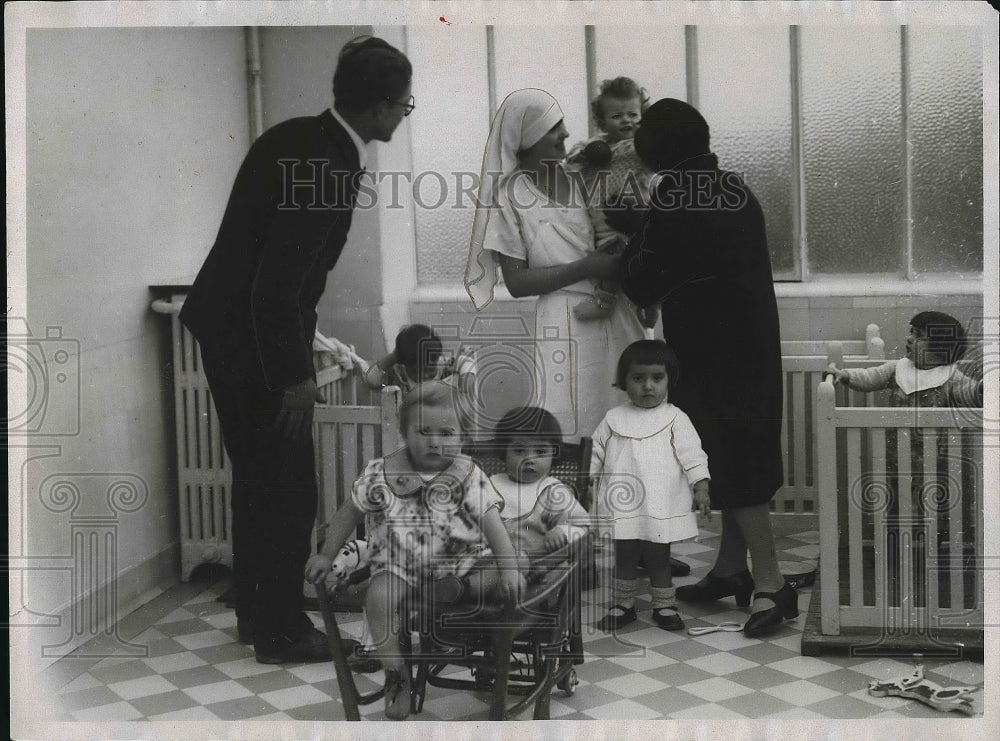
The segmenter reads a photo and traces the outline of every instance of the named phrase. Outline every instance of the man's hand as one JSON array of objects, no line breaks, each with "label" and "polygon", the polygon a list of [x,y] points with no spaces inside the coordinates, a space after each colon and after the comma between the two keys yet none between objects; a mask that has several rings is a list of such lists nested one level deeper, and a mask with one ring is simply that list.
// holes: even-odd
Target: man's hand
[{"label": "man's hand", "polygon": [[324,403],[325,399],[318,389],[315,382],[312,378],[307,378],[301,382],[285,389],[282,393],[281,406],[275,424],[281,434],[288,439],[297,440],[311,428],[314,407],[316,403]]}]

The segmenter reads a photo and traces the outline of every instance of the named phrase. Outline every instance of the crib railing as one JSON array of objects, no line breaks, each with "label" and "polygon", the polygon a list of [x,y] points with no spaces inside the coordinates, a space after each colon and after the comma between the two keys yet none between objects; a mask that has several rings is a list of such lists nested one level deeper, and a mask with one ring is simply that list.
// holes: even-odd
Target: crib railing
[{"label": "crib railing", "polygon": [[[884,347],[877,324],[870,324],[866,332],[866,340],[826,341],[782,341],[783,400],[782,435],[782,451],[784,482],[772,500],[772,510],[779,513],[814,514],[818,511],[818,491],[816,473],[817,442],[815,432],[815,391],[828,365],[833,363],[840,367],[870,367],[884,362]],[[866,405],[869,400],[860,396],[854,399],[853,394],[843,387],[838,391],[841,403],[853,402]]]},{"label": "crib railing", "polygon": [[319,494],[316,536],[321,541],[323,530],[338,507],[350,496],[353,484],[369,461],[398,449],[403,445],[398,429],[397,415],[401,396],[399,387],[389,386],[381,390],[378,405],[364,405],[328,404],[315,406],[313,419]]},{"label": "crib railing", "polygon": [[982,632],[984,603],[983,586],[983,530],[982,409],[839,407],[831,381],[824,381],[817,392],[818,481],[820,492],[821,633],[839,636],[843,628],[865,628],[877,632],[878,640],[903,638],[933,647],[953,647],[957,639]]}]

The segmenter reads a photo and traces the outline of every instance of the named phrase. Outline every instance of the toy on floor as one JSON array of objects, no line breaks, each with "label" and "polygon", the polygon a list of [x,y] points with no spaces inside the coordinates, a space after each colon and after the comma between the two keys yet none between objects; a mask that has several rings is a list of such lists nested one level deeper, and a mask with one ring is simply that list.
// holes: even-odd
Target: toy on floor
[{"label": "toy on floor", "polygon": [[694,636],[698,636],[718,632],[739,632],[743,630],[743,623],[735,622],[724,622],[717,625],[693,627],[687,629],[687,634]]},{"label": "toy on floor", "polygon": [[873,680],[869,682],[868,691],[870,695],[881,697],[894,696],[918,700],[939,711],[949,711],[956,710],[967,715],[975,714],[971,693],[979,688],[973,687],[951,687],[945,688],[924,678],[923,665],[917,665],[911,675],[887,681]]}]

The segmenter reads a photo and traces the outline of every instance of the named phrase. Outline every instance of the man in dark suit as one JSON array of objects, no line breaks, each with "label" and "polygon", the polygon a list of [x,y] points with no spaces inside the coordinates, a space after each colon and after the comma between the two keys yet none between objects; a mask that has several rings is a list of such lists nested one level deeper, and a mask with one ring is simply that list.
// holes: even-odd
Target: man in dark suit
[{"label": "man in dark suit", "polygon": [[333,80],[334,106],[317,116],[288,120],[266,131],[251,147],[237,175],[216,241],[185,300],[180,319],[200,342],[204,369],[219,417],[225,447],[232,462],[233,549],[237,623],[240,641],[254,644],[257,662],[323,661],[331,658],[325,635],[315,629],[303,610],[303,577],[317,505],[312,428],[313,406],[320,399],[315,380],[311,348],[317,321],[316,306],[324,290],[328,271],[334,268],[348,235],[368,141],[388,141],[403,118],[412,111],[411,66],[404,54],[381,39],[367,37],[348,42],[340,54]]}]

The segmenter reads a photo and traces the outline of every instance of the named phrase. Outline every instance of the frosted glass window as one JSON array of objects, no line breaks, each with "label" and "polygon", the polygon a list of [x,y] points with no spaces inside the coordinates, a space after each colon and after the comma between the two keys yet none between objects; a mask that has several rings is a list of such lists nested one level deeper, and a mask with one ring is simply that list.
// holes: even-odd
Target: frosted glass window
[{"label": "frosted glass window", "polygon": [[776,277],[798,277],[792,222],[794,164],[792,158],[789,32],[787,28],[745,28],[735,35],[730,27],[701,27],[697,29],[699,109],[709,123],[712,149],[718,155],[721,168],[743,174],[748,185],[761,203],[765,216],[773,271]]},{"label": "frosted glass window", "polygon": [[912,165],[913,266],[916,273],[955,271],[962,273],[977,273],[983,270],[983,163],[982,42],[979,30],[957,27],[908,27],[910,71],[909,121]]},{"label": "frosted glass window", "polygon": [[902,275],[905,269],[904,240],[904,201],[905,195],[901,106],[900,28],[858,27],[845,28],[804,27],[801,31],[801,99],[802,145],[805,174],[805,211],[808,271],[812,273],[889,273]]},{"label": "frosted glass window", "polygon": [[571,26],[499,26],[495,27],[495,63],[497,106],[511,91],[530,87],[544,89],[556,98],[562,108],[570,142],[585,139],[588,134],[588,98],[586,86],[585,28],[581,25]]},{"label": "frosted glass window", "polygon": [[407,54],[415,70],[432,70],[433,74],[414,74],[412,87],[417,109],[406,121],[412,141],[413,177],[402,197],[413,192],[418,283],[460,283],[463,279],[472,227],[476,189],[472,174],[478,179],[490,123],[487,69],[486,32],[485,27],[460,27],[412,26],[407,29]]},{"label": "frosted glass window", "polygon": [[[595,43],[595,82],[622,76],[630,77],[647,90],[651,102],[666,97],[686,99],[686,71],[684,25],[668,26],[597,26],[594,31]],[[596,95],[597,89],[590,91],[590,100]]]}]

